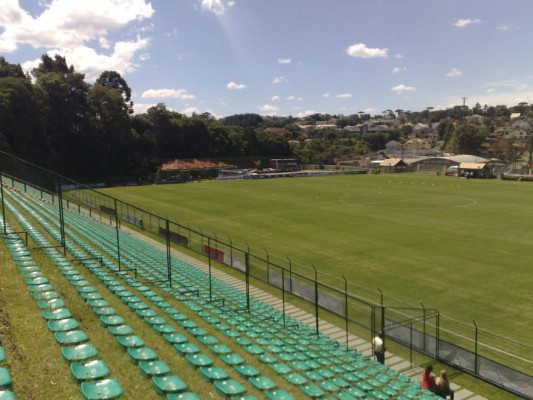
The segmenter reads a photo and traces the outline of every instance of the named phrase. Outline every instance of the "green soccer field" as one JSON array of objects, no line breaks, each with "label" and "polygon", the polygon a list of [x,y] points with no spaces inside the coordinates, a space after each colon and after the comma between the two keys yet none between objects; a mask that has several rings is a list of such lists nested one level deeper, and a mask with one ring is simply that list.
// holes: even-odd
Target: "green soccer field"
[{"label": "green soccer field", "polygon": [[373,289],[381,288],[385,294],[418,305],[423,301],[425,307],[438,309],[442,314],[471,324],[472,319],[482,328],[520,339],[524,343],[533,345],[533,336],[528,331],[533,322],[533,299],[531,295],[533,260],[532,242],[533,185],[529,183],[494,180],[470,180],[426,174],[385,174],[220,182],[216,181],[185,184],[105,189],[104,192],[122,200],[223,238],[230,237],[233,243],[245,247],[244,242],[260,253],[267,249],[270,254],[309,266],[313,264],[320,270],[339,276],[344,275],[358,284]]}]

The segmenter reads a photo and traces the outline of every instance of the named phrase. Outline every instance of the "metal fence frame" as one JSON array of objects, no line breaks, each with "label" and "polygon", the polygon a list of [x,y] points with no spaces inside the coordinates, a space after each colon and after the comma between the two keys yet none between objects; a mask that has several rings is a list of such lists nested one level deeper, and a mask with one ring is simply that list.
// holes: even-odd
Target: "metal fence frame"
[{"label": "metal fence frame", "polygon": [[[226,266],[243,275],[243,279],[246,283],[246,303],[241,308],[250,312],[250,277],[271,286],[273,292],[280,291],[283,303],[283,325],[287,326],[285,311],[285,295],[293,295],[310,303],[313,308],[316,335],[320,333],[320,314],[331,314],[343,319],[346,333],[345,344],[349,350],[349,333],[352,326],[367,328],[369,341],[379,332],[384,332],[386,340],[392,340],[407,347],[411,352],[416,351],[480,378],[508,391],[528,399],[533,399],[533,376],[487,357],[483,353],[484,343],[479,340],[480,334],[490,337],[497,345],[490,348],[515,360],[521,359],[531,364],[532,357],[521,357],[506,350],[510,345],[514,346],[514,353],[533,354],[533,348],[513,340],[479,328],[475,322],[470,325],[441,316],[437,310],[409,304],[387,296],[380,289],[376,292],[350,282],[343,276],[339,278],[319,271],[314,265],[310,268],[296,263],[287,257],[283,259],[270,254],[266,249],[260,251],[235,245],[230,238],[218,238],[216,234],[210,234],[139,208],[3,152],[0,152],[0,180],[4,186],[27,192],[58,205],[61,230],[61,246],[65,246],[63,209],[85,214],[115,226],[118,268],[123,270],[120,260],[121,248],[119,231],[123,223],[163,238],[167,252],[167,283],[172,286],[171,246],[176,244],[208,258],[209,280],[211,284],[211,266],[215,261]],[[5,221],[5,214],[2,195],[2,217]],[[454,329],[442,327],[443,322]],[[446,338],[441,337],[445,331]]]}]

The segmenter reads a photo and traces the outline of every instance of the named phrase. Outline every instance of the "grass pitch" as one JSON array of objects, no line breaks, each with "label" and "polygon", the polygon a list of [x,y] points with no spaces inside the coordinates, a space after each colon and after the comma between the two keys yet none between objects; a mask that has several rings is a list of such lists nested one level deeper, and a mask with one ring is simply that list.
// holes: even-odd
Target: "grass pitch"
[{"label": "grass pitch", "polygon": [[215,233],[219,239],[230,237],[234,244],[244,248],[246,242],[258,254],[265,254],[263,248],[283,261],[288,256],[294,261],[339,276],[344,275],[358,284],[373,289],[380,288],[385,294],[416,305],[423,301],[425,307],[438,309],[442,314],[471,324],[473,318],[481,328],[519,338],[521,342],[533,346],[533,336],[528,329],[533,323],[533,299],[531,295],[533,255],[532,251],[533,185],[529,183],[494,180],[470,180],[426,174],[384,174],[380,175],[365,175],[219,182],[213,181],[189,184],[104,189],[107,194],[205,232]]}]

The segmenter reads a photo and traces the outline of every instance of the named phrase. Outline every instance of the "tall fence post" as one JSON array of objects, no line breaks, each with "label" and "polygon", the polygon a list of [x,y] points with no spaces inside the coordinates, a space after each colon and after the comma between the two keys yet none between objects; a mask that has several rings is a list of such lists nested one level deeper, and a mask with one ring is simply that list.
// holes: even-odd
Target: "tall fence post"
[{"label": "tall fence post", "polygon": [[246,281],[246,297],[247,311],[250,312],[250,283],[249,279],[250,273],[249,250],[245,255],[245,261]]},{"label": "tall fence post", "polygon": [[119,225],[119,221],[117,205],[117,199],[114,199],[115,217],[116,238],[117,252],[117,256],[119,271],[121,270],[121,263],[120,244]]},{"label": "tall fence post", "polygon": [[169,281],[169,285],[171,289],[172,287],[172,264],[171,255],[170,234],[170,224],[168,218],[166,221],[166,240],[167,262],[167,276]]},{"label": "tall fence post", "polygon": [[3,224],[4,235],[7,235],[6,221],[5,210],[4,198],[3,183],[3,177],[1,171],[0,174],[0,192],[2,208],[2,212]]},{"label": "tall fence post", "polygon": [[[211,245],[210,243],[211,239],[209,235],[207,238],[208,242],[207,246],[208,260],[209,284],[209,300],[212,301],[212,273],[211,268],[212,270],[211,261]],[[202,237],[203,239],[203,234]]]},{"label": "tall fence post", "polygon": [[476,375],[478,375],[478,327],[475,321],[476,320],[472,320],[475,327],[475,354],[474,352],[475,358],[475,368],[474,370]]},{"label": "tall fence post", "polygon": [[426,332],[426,310],[424,305],[421,301],[420,303],[421,304],[423,311],[423,351],[425,354],[426,350],[426,341],[427,337]]},{"label": "tall fence post", "polygon": [[264,249],[265,253],[266,253],[267,269],[267,283],[270,283],[270,268],[269,253],[267,249]]},{"label": "tall fence post", "polygon": [[341,275],[343,280],[344,280],[344,288],[345,308],[345,329],[346,333],[345,337],[346,345],[346,349],[348,352],[349,348],[349,343],[348,345],[349,340],[348,321],[349,321],[348,308],[349,307],[348,300],[348,287],[347,280],[344,275]]},{"label": "tall fence post", "polygon": [[62,187],[61,178],[58,178],[57,182],[58,190],[58,205],[60,227],[61,245],[63,248],[64,255],[66,255],[66,249],[65,230],[64,221],[63,206],[63,202]]},{"label": "tall fence post", "polygon": [[282,278],[282,301],[283,321],[283,325],[285,328],[286,324],[285,303],[285,268],[282,268],[281,274]]},{"label": "tall fence post", "polygon": [[315,309],[315,323],[317,338],[319,335],[319,316],[318,295],[318,272],[315,266],[313,264],[312,266],[314,270],[314,290],[315,296],[314,294],[315,301],[315,305],[314,303]]},{"label": "tall fence post", "polygon": [[288,259],[289,263],[289,293],[291,293],[291,295],[293,291],[292,288],[292,263],[291,259],[287,256],[286,258]]}]

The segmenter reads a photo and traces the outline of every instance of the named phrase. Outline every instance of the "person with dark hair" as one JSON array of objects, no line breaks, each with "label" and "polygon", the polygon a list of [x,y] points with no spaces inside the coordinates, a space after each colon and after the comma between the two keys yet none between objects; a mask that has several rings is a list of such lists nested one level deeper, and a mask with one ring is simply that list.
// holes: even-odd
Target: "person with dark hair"
[{"label": "person with dark hair", "polygon": [[449,395],[451,400],[454,400],[454,391],[451,389],[446,370],[442,370],[439,377],[437,377],[436,381],[436,385],[435,394],[439,396],[440,397],[445,398]]},{"label": "person with dark hair", "polygon": [[425,369],[422,376],[422,381],[421,383],[422,387],[433,392],[435,392],[436,387],[436,383],[434,374],[432,373],[433,369],[433,365],[428,365]]},{"label": "person with dark hair", "polygon": [[382,332],[381,332],[372,340],[372,344],[374,349],[374,353],[376,357],[376,359],[379,363],[384,364],[385,360],[385,354],[384,339],[383,341],[384,336]]}]

